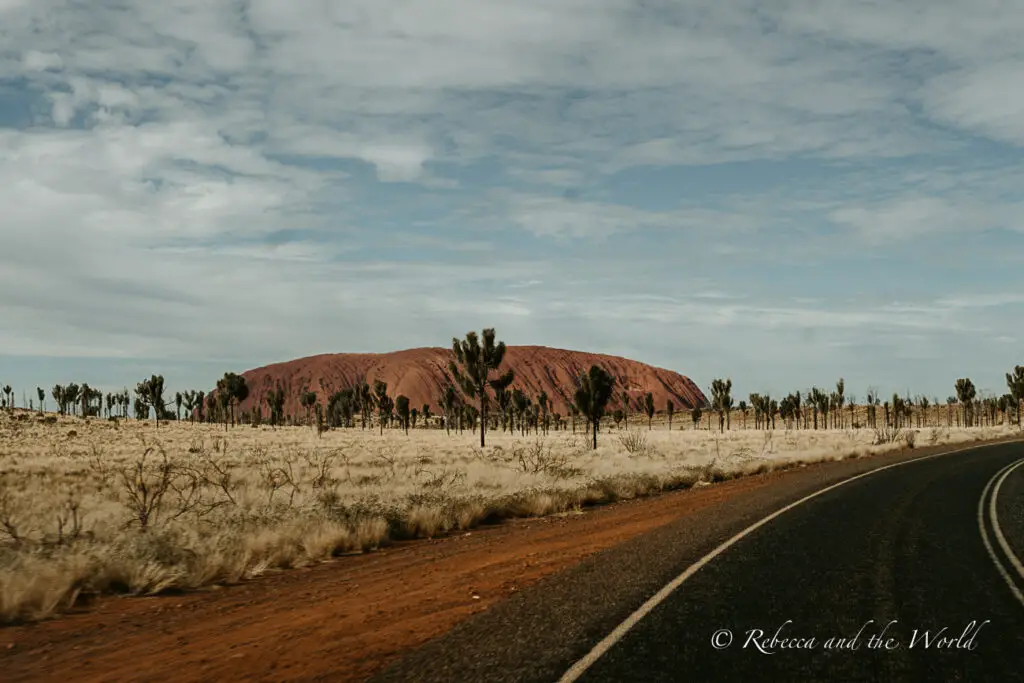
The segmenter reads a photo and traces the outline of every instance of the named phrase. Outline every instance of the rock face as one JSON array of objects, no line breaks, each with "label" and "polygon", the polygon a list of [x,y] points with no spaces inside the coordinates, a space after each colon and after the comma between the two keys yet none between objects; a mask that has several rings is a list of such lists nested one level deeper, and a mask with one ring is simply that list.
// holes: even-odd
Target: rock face
[{"label": "rock face", "polygon": [[[266,392],[280,383],[286,394],[284,414],[301,415],[305,413],[299,402],[299,393],[304,389],[317,392],[319,401],[325,403],[326,397],[345,388],[365,381],[372,387],[377,378],[387,383],[389,396],[405,395],[418,411],[427,403],[435,414],[440,414],[440,400],[445,386],[450,380],[449,361],[455,359],[451,349],[439,348],[413,349],[381,354],[323,354],[257,368],[243,373],[251,393],[238,411],[251,410],[258,400],[267,414]],[[568,415],[570,402],[579,376],[594,364],[604,367],[617,380],[609,410],[620,406],[619,397],[624,388],[629,393],[631,412],[641,412],[643,396],[650,391],[653,395],[657,412],[665,412],[667,400],[672,400],[677,411],[689,409],[696,403],[705,404],[706,398],[692,380],[678,373],[620,357],[536,346],[508,346],[500,372],[510,367],[516,376],[513,385],[534,398],[542,391],[548,394],[552,412]]]}]

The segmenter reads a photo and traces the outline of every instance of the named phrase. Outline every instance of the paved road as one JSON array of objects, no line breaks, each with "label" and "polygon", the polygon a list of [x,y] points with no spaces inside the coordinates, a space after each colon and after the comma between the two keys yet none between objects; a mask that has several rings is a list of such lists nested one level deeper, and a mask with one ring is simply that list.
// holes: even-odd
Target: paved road
[{"label": "paved road", "polygon": [[[870,474],[823,493],[787,511],[742,538],[696,571],[573,679],[581,681],[831,681],[1017,681],[1024,666],[1024,603],[1013,592],[1024,594],[1024,581],[1006,555],[988,518],[993,477],[1024,456],[1024,446],[1013,443],[917,461]],[[607,552],[466,623],[390,668],[379,680],[556,681],[649,598],[730,537],[788,503],[873,466],[856,462],[820,481],[812,472],[787,490],[708,513],[695,524],[671,525]],[[1024,544],[1024,468],[1022,464],[1002,479],[995,509],[1005,544],[1019,558]],[[979,529],[979,501],[986,490],[984,531],[1003,570],[998,570]],[[731,646],[716,650],[711,637],[722,628],[732,632]],[[828,638],[854,638],[855,649],[826,649]],[[787,638],[800,649],[787,649],[770,643],[774,634]],[[953,636],[940,647],[935,635],[944,628],[940,636]],[[925,647],[924,632],[929,631],[930,647]]]}]

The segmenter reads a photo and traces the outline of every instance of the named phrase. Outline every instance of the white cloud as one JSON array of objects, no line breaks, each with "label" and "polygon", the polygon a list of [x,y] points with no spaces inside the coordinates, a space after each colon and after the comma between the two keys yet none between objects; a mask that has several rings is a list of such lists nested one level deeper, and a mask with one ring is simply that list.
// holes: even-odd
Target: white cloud
[{"label": "white cloud", "polygon": [[[784,336],[788,330],[816,330],[843,344],[870,329],[908,350],[920,343],[904,334],[992,329],[994,337],[1019,338],[1019,327],[937,279],[921,301],[898,308],[845,305],[840,279],[847,278],[878,294],[885,287],[859,275],[858,250],[872,254],[930,239],[928,259],[965,258],[961,251],[942,251],[941,239],[977,237],[978,256],[990,231],[1021,231],[1020,181],[1024,10],[1012,2],[731,1],[652,5],[620,0],[448,0],[430,3],[320,0],[19,2],[0,0],[0,238],[0,346],[11,353],[210,357],[228,354],[303,355],[310,343],[335,349],[410,346],[490,318],[523,340],[628,349],[656,348],[655,338],[697,339],[711,363],[718,346],[711,335],[739,330],[748,346],[721,344],[723,354],[776,344],[772,357],[827,358],[818,344]],[[849,273],[815,270],[799,287],[778,265],[843,257]],[[676,303],[606,298],[653,288],[670,292]],[[606,319],[638,324],[641,338],[607,328]],[[976,293],[1022,287],[1018,280],[980,285]],[[796,288],[819,294],[820,302],[791,302]],[[991,265],[1011,258],[1008,249],[992,247]],[[858,363],[856,343],[839,352]]]}]

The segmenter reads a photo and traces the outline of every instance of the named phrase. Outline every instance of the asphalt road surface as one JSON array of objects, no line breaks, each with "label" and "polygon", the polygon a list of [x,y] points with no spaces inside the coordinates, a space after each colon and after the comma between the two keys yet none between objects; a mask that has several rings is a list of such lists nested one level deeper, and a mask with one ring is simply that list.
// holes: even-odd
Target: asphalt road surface
[{"label": "asphalt road surface", "polygon": [[[784,487],[663,528],[605,552],[468,621],[388,668],[378,680],[451,681],[990,681],[1019,680],[1024,666],[1024,571],[1017,558],[1024,557],[1024,461],[1024,446],[1015,442],[898,464],[866,475],[878,462],[852,461],[823,477],[810,470]],[[769,520],[765,517],[797,503]]]}]

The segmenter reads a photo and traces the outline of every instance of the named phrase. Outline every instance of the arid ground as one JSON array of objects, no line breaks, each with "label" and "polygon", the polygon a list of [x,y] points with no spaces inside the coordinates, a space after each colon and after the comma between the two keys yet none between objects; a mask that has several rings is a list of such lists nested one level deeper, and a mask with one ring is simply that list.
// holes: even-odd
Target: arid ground
[{"label": "arid ground", "polygon": [[[603,429],[594,452],[583,435],[564,432],[525,436],[491,433],[483,451],[472,435],[433,430],[333,430],[319,438],[311,428],[237,427],[226,432],[220,425],[161,424],[60,418],[55,424],[18,410],[0,418],[0,609],[7,626],[0,633],[0,659],[15,679],[74,669],[75,677],[128,680],[136,669],[144,679],[206,680],[239,668],[280,680],[300,680],[310,658],[332,657],[355,681],[401,651],[423,641],[511,593],[594,552],[716,502],[787,476],[787,466],[909,449],[906,436],[878,445],[875,430],[734,430],[724,433],[632,423],[629,430]],[[940,427],[912,430],[915,448],[991,439],[1017,433],[1014,426],[963,429]],[[179,654],[158,660],[169,647]]]}]

